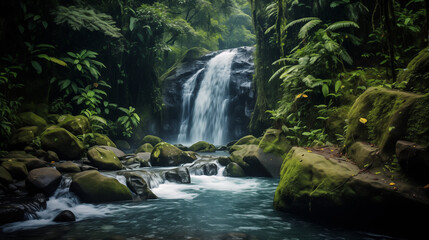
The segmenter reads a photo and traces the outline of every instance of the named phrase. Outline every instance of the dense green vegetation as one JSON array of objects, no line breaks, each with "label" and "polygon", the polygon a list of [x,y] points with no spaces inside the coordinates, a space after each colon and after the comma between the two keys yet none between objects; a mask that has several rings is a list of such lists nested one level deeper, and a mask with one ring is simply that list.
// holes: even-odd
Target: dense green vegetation
[{"label": "dense green vegetation", "polygon": [[108,0],[92,1],[20,1],[5,1],[1,3],[2,18],[0,24],[0,40],[2,47],[1,66],[1,146],[5,149],[7,141],[18,126],[17,113],[31,111],[45,118],[54,114],[81,114],[89,119],[92,133],[102,133],[116,139],[133,137],[138,140],[151,127],[156,127],[162,115],[162,102],[160,85],[157,79],[181,57],[184,52],[193,47],[203,47],[212,51],[221,49],[254,44],[256,38],[253,33],[250,4],[246,0],[210,1],[203,0],[169,1],[164,0],[156,1],[112,1]]}]

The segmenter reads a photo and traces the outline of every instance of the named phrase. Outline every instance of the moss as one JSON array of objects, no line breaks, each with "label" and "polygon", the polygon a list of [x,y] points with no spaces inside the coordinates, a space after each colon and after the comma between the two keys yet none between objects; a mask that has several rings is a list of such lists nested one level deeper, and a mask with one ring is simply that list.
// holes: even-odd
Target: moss
[{"label": "moss", "polygon": [[225,170],[226,172],[226,174],[225,175],[229,177],[244,177],[247,175],[243,172],[245,171],[236,163],[232,162],[227,165]]},{"label": "moss", "polygon": [[20,125],[18,125],[22,127],[27,126],[35,126],[40,127],[38,128],[42,130],[45,129],[47,127],[47,123],[46,120],[32,112],[24,112],[19,114],[18,115],[18,116],[20,120]]},{"label": "moss", "polygon": [[79,159],[82,155],[85,148],[83,143],[75,136],[64,128],[60,128],[56,126],[52,126],[47,129],[42,133],[41,138],[41,144],[42,148],[46,150],[50,150],[58,154],[61,159],[67,159],[72,160]]},{"label": "moss", "polygon": [[[386,89],[379,87],[374,88],[370,88],[361,95],[356,101],[348,113],[349,124],[345,141],[346,147],[350,147],[355,141],[371,142],[377,145],[379,148],[388,152],[394,152],[394,146],[397,140],[404,136],[404,132],[408,131],[404,127],[404,119],[408,119],[408,115],[409,109],[422,95]],[[368,121],[363,124],[359,119],[364,118]]]},{"label": "moss", "polygon": [[125,186],[120,183],[116,179],[103,176],[97,171],[93,170],[80,173],[73,176],[72,181],[70,188],[70,191],[74,192],[82,201],[90,203],[95,203],[117,201],[132,200],[132,194],[130,190]]},{"label": "moss", "polygon": [[406,140],[418,143],[427,146],[429,143],[429,94],[426,94],[424,98],[421,98],[416,101],[409,112],[409,116],[407,123],[407,133],[405,139]]},{"label": "moss", "polygon": [[347,115],[351,107],[350,105],[345,105],[343,106],[331,108],[328,111],[328,119],[327,119],[325,128],[327,133],[330,140],[337,141],[335,140],[337,139],[336,134],[344,135],[344,128],[346,127],[347,123],[346,124]]},{"label": "moss", "polygon": [[149,143],[146,143],[142,145],[135,151],[135,153],[142,152],[153,152],[151,151],[155,148]]},{"label": "moss", "polygon": [[23,179],[28,175],[28,171],[25,164],[21,162],[17,161],[13,159],[8,159],[10,160],[3,161],[1,165],[1,167],[2,167],[7,170],[14,179],[18,179],[19,180]]},{"label": "moss", "polygon": [[216,151],[216,147],[214,145],[204,141],[200,141],[189,147],[190,152],[191,151],[198,152],[214,152]]},{"label": "moss", "polygon": [[94,147],[88,150],[88,158],[91,162],[91,164],[101,170],[121,170],[122,168],[122,164],[118,158],[113,151],[101,148],[102,147]]},{"label": "moss", "polygon": [[181,164],[188,163],[192,162],[194,160],[190,153],[187,153],[170,144],[165,142],[161,142],[161,143],[156,144],[151,154],[150,161],[153,166],[176,166]]},{"label": "moss", "polygon": [[140,145],[142,145],[146,143],[150,143],[153,146],[158,145],[156,144],[160,143],[164,141],[160,138],[156,136],[151,135],[147,135],[141,140]]},{"label": "moss", "polygon": [[252,135],[249,135],[245,136],[239,139],[234,145],[247,145],[251,144],[258,145],[260,141],[260,140]]},{"label": "moss", "polygon": [[249,164],[244,161],[243,158],[247,155],[251,154],[257,151],[258,149],[258,145],[237,145],[243,147],[239,150],[232,152],[230,158],[231,156],[231,161],[237,163],[240,167],[245,168],[249,167]]},{"label": "moss", "polygon": [[263,149],[264,152],[269,153],[273,153],[279,156],[283,156],[285,154],[289,151],[291,147],[291,143],[286,138],[286,137],[282,131],[277,129],[267,129],[264,135],[259,144],[259,148]]},{"label": "moss", "polygon": [[29,126],[27,127],[23,127],[17,130],[12,136],[10,142],[11,147],[19,148],[23,149],[22,148],[31,144],[36,137],[38,136],[39,132],[38,127],[36,126]]},{"label": "moss", "polygon": [[427,92],[429,89],[429,73],[427,70],[429,67],[429,47],[422,50],[415,58],[411,60],[406,69],[405,69],[398,74],[398,82],[407,82],[406,89],[415,92]]},{"label": "moss", "polygon": [[6,184],[6,185],[10,183],[12,183],[13,179],[11,175],[4,167],[0,166],[0,183]]},{"label": "moss", "polygon": [[92,146],[97,146],[95,145],[104,146],[108,146],[115,147],[116,149],[116,145],[108,136],[98,133],[94,133],[94,138],[89,141],[89,145]]},{"label": "moss", "polygon": [[63,115],[58,118],[58,126],[66,129],[72,133],[76,135],[79,135],[87,133],[89,131],[90,127],[89,121],[87,117],[80,115],[76,116],[68,115]]}]

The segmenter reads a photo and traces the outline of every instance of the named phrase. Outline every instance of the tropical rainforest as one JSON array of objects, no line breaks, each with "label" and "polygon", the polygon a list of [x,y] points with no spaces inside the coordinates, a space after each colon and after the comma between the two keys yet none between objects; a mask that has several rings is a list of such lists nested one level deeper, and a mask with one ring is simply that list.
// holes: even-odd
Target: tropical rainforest
[{"label": "tropical rainforest", "polygon": [[[349,228],[402,238],[425,238],[424,218],[429,212],[429,0],[102,0],[3,0],[0,4],[0,228],[2,239],[25,237],[26,225],[13,225],[31,219],[44,219],[51,222],[88,221],[97,217],[81,215],[77,208],[74,213],[64,208],[52,210],[52,199],[78,199],[68,209],[87,202],[98,211],[107,203],[118,201],[131,208],[140,204],[163,204],[182,188],[164,192],[163,185],[206,183],[207,179],[196,177],[202,175],[221,177],[220,183],[243,185],[255,181],[267,191],[253,199],[241,196],[223,201],[233,204],[236,199],[261,202],[265,199],[276,212],[266,218],[294,225],[290,216],[314,223],[346,227],[348,231],[330,232],[325,239],[363,239]],[[181,233],[147,229],[150,239],[288,239],[287,227],[280,225],[270,230],[274,235],[268,238],[265,231],[254,232],[262,223],[246,230],[230,227],[218,232],[204,231],[185,234],[188,221],[178,218],[185,226],[178,225]],[[184,139],[183,134],[190,134],[204,115],[216,120],[218,106],[230,102],[234,105],[221,120],[230,125],[219,142],[193,138],[196,142],[165,141],[161,139]],[[206,79],[212,81],[208,88],[228,92],[227,97],[214,105],[199,104],[214,113],[201,112],[200,118],[185,116],[200,111],[184,99],[202,101],[196,91],[204,89]],[[301,224],[292,237],[299,239],[319,239],[322,229]],[[109,234],[111,222],[88,231],[95,235],[70,234],[71,238],[108,239],[111,235],[96,235],[98,231]],[[228,79],[233,75],[239,90],[223,89],[216,78]],[[225,53],[231,53],[229,67],[233,73],[212,65],[226,63],[229,57]],[[237,217],[245,209],[255,207],[250,204],[246,208],[231,206]],[[137,233],[124,228],[122,238],[135,237]],[[231,227],[243,220],[225,219]],[[216,132],[213,126],[203,125],[202,130]],[[244,60],[237,60],[236,54],[249,54]],[[212,74],[211,67],[228,75]],[[244,194],[241,188],[233,188],[234,194]],[[163,219],[168,227],[177,224]],[[138,227],[145,233],[146,223]],[[381,239],[369,234],[366,239]],[[74,231],[62,229],[59,234]],[[244,66],[247,70],[233,70]],[[224,197],[230,193],[218,192]]]}]

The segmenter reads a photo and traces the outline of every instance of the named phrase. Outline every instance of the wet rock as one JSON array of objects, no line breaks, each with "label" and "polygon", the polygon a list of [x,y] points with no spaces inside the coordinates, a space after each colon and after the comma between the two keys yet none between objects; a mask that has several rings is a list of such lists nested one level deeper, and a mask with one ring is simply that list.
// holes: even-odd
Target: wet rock
[{"label": "wet rock", "polygon": [[396,142],[396,155],[404,173],[411,178],[419,181],[423,183],[421,184],[426,184],[429,180],[429,152],[427,148],[418,144],[411,142],[401,140]]},{"label": "wet rock", "polygon": [[36,126],[26,126],[28,127],[24,127],[20,128],[13,133],[10,140],[10,146],[14,149],[21,149],[26,146],[30,145],[39,133],[38,127]]},{"label": "wet rock", "polygon": [[229,157],[219,157],[218,160],[219,164],[223,166],[227,166],[231,161],[231,158]]},{"label": "wet rock", "polygon": [[382,151],[373,145],[371,146],[370,144],[362,142],[356,142],[349,147],[347,151],[347,156],[353,160],[360,168],[379,167],[384,165],[384,162],[381,156],[380,152]]},{"label": "wet rock", "polygon": [[47,124],[46,120],[32,112],[25,112],[18,114],[19,121],[19,125],[20,127],[29,126],[35,126],[39,127],[40,130],[44,130],[46,128]]},{"label": "wet rock", "polygon": [[227,165],[223,174],[224,176],[233,177],[245,177],[246,175],[244,171],[237,163],[232,162]]},{"label": "wet rock", "polygon": [[292,146],[290,142],[286,137],[282,130],[278,129],[267,129],[258,146],[262,149],[264,153],[271,153],[281,157],[288,153]]},{"label": "wet rock", "polygon": [[35,169],[30,171],[26,179],[26,188],[31,192],[39,192],[43,193],[48,196],[52,195],[56,190],[61,182],[62,176],[60,172],[54,168],[47,167]]},{"label": "wet rock", "polygon": [[176,166],[181,164],[188,163],[192,162],[194,160],[191,155],[166,142],[162,142],[158,144],[157,144],[151,154],[150,162],[152,166]]},{"label": "wet rock", "polygon": [[99,133],[94,133],[94,138],[89,140],[88,143],[91,146],[106,146],[117,147],[113,141],[107,136]]},{"label": "wet rock", "polygon": [[98,147],[93,147],[88,150],[88,159],[90,160],[91,164],[101,170],[121,170],[122,168],[122,164],[119,159],[115,154],[113,151]]},{"label": "wet rock", "polygon": [[125,186],[120,183],[116,179],[108,177],[102,175],[97,171],[91,170],[75,174],[72,178],[72,182],[70,186],[70,191],[74,192],[83,202],[92,203],[96,203],[118,201],[132,200],[132,194],[130,190]]},{"label": "wet rock", "polygon": [[166,171],[164,174],[166,180],[171,182],[182,183],[190,183],[191,181],[189,172],[188,168],[184,167],[180,167],[170,170]]},{"label": "wet rock", "polygon": [[53,222],[67,222],[76,221],[76,217],[75,217],[74,213],[69,210],[65,210],[61,212],[54,218]]},{"label": "wet rock", "polygon": [[129,189],[142,199],[144,200],[149,199],[157,199],[157,196],[150,190],[148,185],[144,179],[139,175],[135,173],[131,172],[125,172],[124,175],[126,179],[126,183]]},{"label": "wet rock", "polygon": [[188,167],[190,173],[197,175],[205,175],[209,176],[213,175],[217,175],[218,171],[218,168],[216,164],[212,161],[202,160],[200,160],[193,163],[193,164]]},{"label": "wet rock", "polygon": [[85,148],[83,143],[75,136],[67,130],[63,128],[50,127],[41,134],[41,140],[42,148],[46,150],[50,150],[58,154],[61,159],[65,159],[69,160],[78,159],[82,156]]},{"label": "wet rock", "polygon": [[44,159],[45,161],[50,162],[54,161],[55,162],[59,161],[59,158],[57,154],[53,151],[47,151],[47,154],[45,158]]},{"label": "wet rock", "polygon": [[63,173],[73,173],[80,172],[81,170],[79,166],[75,163],[71,161],[65,161],[67,162],[55,163],[55,166],[57,170]]},{"label": "wet rock", "polygon": [[38,158],[45,158],[47,154],[47,152],[42,149],[39,149],[35,150],[31,153]]},{"label": "wet rock", "polygon": [[2,203],[0,205],[0,225],[20,221],[26,220],[26,215],[35,215],[36,212],[46,208],[46,203],[48,199],[47,197],[40,193],[32,197],[26,196],[24,197],[20,196],[16,198],[7,199],[3,199]]},{"label": "wet rock", "polygon": [[13,179],[11,175],[4,167],[0,166],[0,183],[8,185],[6,184],[12,183]]}]

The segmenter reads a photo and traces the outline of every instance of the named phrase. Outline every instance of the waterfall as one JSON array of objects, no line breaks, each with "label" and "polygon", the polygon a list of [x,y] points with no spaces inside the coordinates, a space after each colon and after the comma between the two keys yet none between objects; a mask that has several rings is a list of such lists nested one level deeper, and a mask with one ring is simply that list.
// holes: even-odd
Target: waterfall
[{"label": "waterfall", "polygon": [[[231,69],[232,62],[237,52],[235,48],[220,53],[207,62],[206,66],[198,71],[187,80],[183,86],[182,97],[182,109],[180,129],[178,137],[178,142],[183,142],[194,143],[202,140],[219,145],[225,143],[226,132],[228,129],[228,118],[227,114],[229,102],[229,93]],[[198,77],[203,71],[204,75],[200,85],[197,89]],[[196,96],[192,103],[192,96]]]}]

